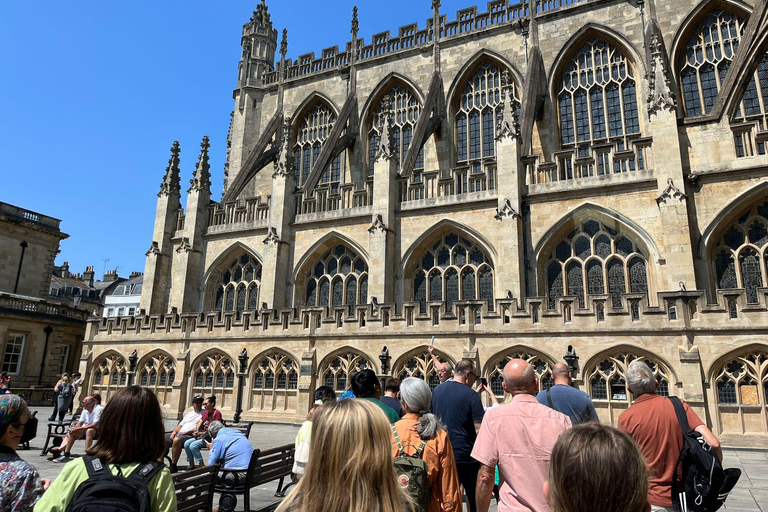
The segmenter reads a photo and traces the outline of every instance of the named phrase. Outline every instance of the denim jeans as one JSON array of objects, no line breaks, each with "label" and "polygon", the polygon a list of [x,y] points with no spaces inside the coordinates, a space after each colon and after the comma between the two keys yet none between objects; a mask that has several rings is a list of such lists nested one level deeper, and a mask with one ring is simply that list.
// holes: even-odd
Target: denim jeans
[{"label": "denim jeans", "polygon": [[205,441],[202,439],[196,439],[192,438],[187,440],[184,444],[184,448],[189,462],[191,464],[193,460],[198,464],[203,463],[203,458],[201,452],[202,448],[205,447]]}]

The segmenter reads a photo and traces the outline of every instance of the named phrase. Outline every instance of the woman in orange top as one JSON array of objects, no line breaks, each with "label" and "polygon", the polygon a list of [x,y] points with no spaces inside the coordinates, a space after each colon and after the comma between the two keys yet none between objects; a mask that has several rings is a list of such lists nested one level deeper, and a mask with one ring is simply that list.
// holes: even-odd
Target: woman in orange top
[{"label": "woman in orange top", "polygon": [[[427,441],[422,457],[428,467],[431,496],[429,512],[461,512],[462,506],[459,483],[453,451],[447,432],[438,418],[429,412],[431,401],[431,392],[426,382],[417,378],[410,377],[402,380],[398,397],[405,413],[404,417],[394,425],[407,454],[411,455],[415,453],[422,440]],[[392,452],[394,457],[399,451],[393,438]]]}]

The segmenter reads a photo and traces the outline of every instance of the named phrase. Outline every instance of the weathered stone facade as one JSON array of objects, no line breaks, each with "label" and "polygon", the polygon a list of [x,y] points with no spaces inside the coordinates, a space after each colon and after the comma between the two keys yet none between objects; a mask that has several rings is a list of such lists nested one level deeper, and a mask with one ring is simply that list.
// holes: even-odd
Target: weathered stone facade
[{"label": "weathered stone facade", "polygon": [[[178,144],[174,146],[158,198],[155,228],[147,259],[140,317],[93,321],[80,366],[103,395],[133,379],[157,389],[169,414],[179,415],[193,394],[216,394],[226,415],[235,414],[241,384],[243,419],[298,422],[309,409],[313,388],[324,383],[344,390],[350,374],[365,365],[384,375],[414,375],[437,380],[425,350],[432,334],[443,359],[473,358],[500,394],[499,367],[514,354],[530,358],[546,387],[549,369],[571,346],[578,358],[575,384],[591,394],[602,418],[613,423],[630,402],[622,374],[631,358],[645,358],[657,370],[661,390],[686,398],[728,442],[764,442],[768,431],[768,265],[768,157],[765,150],[768,88],[766,1],[752,5],[721,0],[675,3],[599,1],[509,3],[491,0],[485,13],[465,8],[450,22],[436,0],[425,28],[408,24],[397,35],[375,34],[371,45],[358,38],[358,12],[353,12],[352,44],[289,60],[284,30],[277,63],[278,36],[263,1],[243,31],[243,51],[229,136],[224,195],[212,202],[206,138],[182,209]],[[126,363],[135,350],[138,365]]]}]

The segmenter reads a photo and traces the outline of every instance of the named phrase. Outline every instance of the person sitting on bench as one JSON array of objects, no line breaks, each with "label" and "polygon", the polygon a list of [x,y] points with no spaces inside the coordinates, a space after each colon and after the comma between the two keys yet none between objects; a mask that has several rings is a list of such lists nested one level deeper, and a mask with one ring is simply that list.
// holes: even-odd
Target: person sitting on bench
[{"label": "person sitting on bench", "polygon": [[49,452],[55,457],[54,462],[61,463],[69,461],[71,449],[75,441],[81,439],[85,438],[85,444],[86,452],[91,446],[93,441],[97,439],[98,426],[103,409],[92,396],[87,396],[83,401],[83,411],[78,422],[72,427],[60,446],[50,448]]},{"label": "person sitting on bench", "polygon": [[221,480],[220,485],[227,487],[235,487],[243,485],[246,481],[248,468],[254,448],[244,434],[238,430],[226,427],[219,421],[213,421],[208,428],[208,432],[213,441],[206,443],[210,451],[209,454],[208,465],[221,464],[222,469],[239,471],[235,473],[225,473]]},{"label": "person sitting on bench", "polygon": [[166,447],[171,449],[171,460],[170,469],[171,473],[177,473],[177,463],[184,448],[184,445],[187,440],[194,439],[194,434],[202,415],[203,399],[201,396],[195,396],[192,401],[193,410],[187,413],[182,420],[171,433],[166,433],[165,438]]}]

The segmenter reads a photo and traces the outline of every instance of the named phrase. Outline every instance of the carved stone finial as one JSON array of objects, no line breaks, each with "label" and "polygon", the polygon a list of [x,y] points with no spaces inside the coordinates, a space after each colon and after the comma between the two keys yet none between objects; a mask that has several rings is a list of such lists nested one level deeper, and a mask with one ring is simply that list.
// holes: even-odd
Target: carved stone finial
[{"label": "carved stone finial", "polygon": [[504,70],[501,77],[502,91],[502,108],[496,132],[496,140],[500,141],[506,138],[515,139],[519,138],[519,125],[513,97],[513,83],[507,70]]},{"label": "carved stone finial", "polygon": [[284,28],[282,34],[282,38],[281,43],[280,50],[281,60],[285,60],[287,54],[288,48],[288,32],[287,28]]},{"label": "carved stone finial", "polygon": [[176,250],[176,253],[180,253],[183,252],[187,253],[192,252],[196,252],[193,247],[188,237],[183,237]]},{"label": "carved stone finial", "polygon": [[261,4],[257,5],[257,9],[253,11],[253,15],[250,19],[251,23],[255,23],[259,26],[264,27],[271,25],[271,16],[268,12],[268,8],[266,4],[265,0],[261,0]]},{"label": "carved stone finial", "polygon": [[675,186],[671,177],[667,181],[667,186],[661,194],[656,198],[657,204],[666,204],[673,201],[684,202],[687,196]]},{"label": "carved stone finial", "polygon": [[267,235],[263,241],[264,245],[277,245],[281,243],[286,243],[281,240],[275,227],[269,226]]},{"label": "carved stone finial", "polygon": [[229,169],[230,163],[230,158],[232,138],[232,129],[234,118],[234,111],[231,111],[230,116],[230,122],[228,130],[227,139],[226,143],[227,145],[226,157],[224,167],[224,177],[222,193],[222,198],[225,196],[228,188]]},{"label": "carved stone finial", "polygon": [[392,102],[391,98],[388,94],[382,101],[381,114],[381,127],[380,138],[375,160],[381,159],[388,161],[396,158],[394,148],[392,128]]},{"label": "carved stone finial", "polygon": [[505,198],[503,203],[501,207],[496,209],[495,219],[499,221],[503,221],[507,219],[515,219],[520,216],[513,207],[509,199]]},{"label": "carved stone finial", "polygon": [[179,166],[180,160],[179,156],[180,152],[180,146],[178,141],[175,140],[171,148],[171,158],[169,159],[163,181],[160,187],[160,191],[158,194],[158,198],[162,195],[169,195],[172,193],[180,193],[180,170]]},{"label": "carved stone finial", "polygon": [[151,255],[157,256],[161,254],[161,251],[160,251],[158,242],[154,241],[153,241],[149,249],[145,254],[145,256],[149,257]]},{"label": "carved stone finial", "polygon": [[386,225],[383,220],[382,214],[374,214],[372,218],[372,223],[368,230],[368,232],[372,235],[379,233],[385,233],[391,231]]},{"label": "carved stone finial", "polygon": [[188,192],[196,191],[197,192],[206,192],[210,193],[210,188],[211,184],[210,179],[210,169],[208,149],[210,148],[210,145],[208,136],[204,136],[200,145],[201,147],[201,151],[198,163],[194,172],[193,177],[190,181],[191,186]]},{"label": "carved stone finial", "polygon": [[649,93],[647,101],[647,105],[649,116],[656,114],[662,110],[666,110],[672,113],[676,113],[676,99],[671,87],[668,70],[669,70],[668,63],[661,38],[658,33],[654,31],[651,36],[648,44],[648,48],[650,57],[650,67],[648,75]]},{"label": "carved stone finial", "polygon": [[432,0],[432,9],[437,13],[439,13],[439,10],[441,6],[441,0]]},{"label": "carved stone finial", "polygon": [[353,42],[357,41],[357,35],[359,31],[358,8],[356,5],[353,8],[353,15],[351,27],[351,33],[353,36]]},{"label": "carved stone finial", "polygon": [[277,160],[275,161],[274,168],[273,178],[290,176],[293,171],[293,154],[289,147],[290,141],[291,118],[287,117],[284,121]]}]

